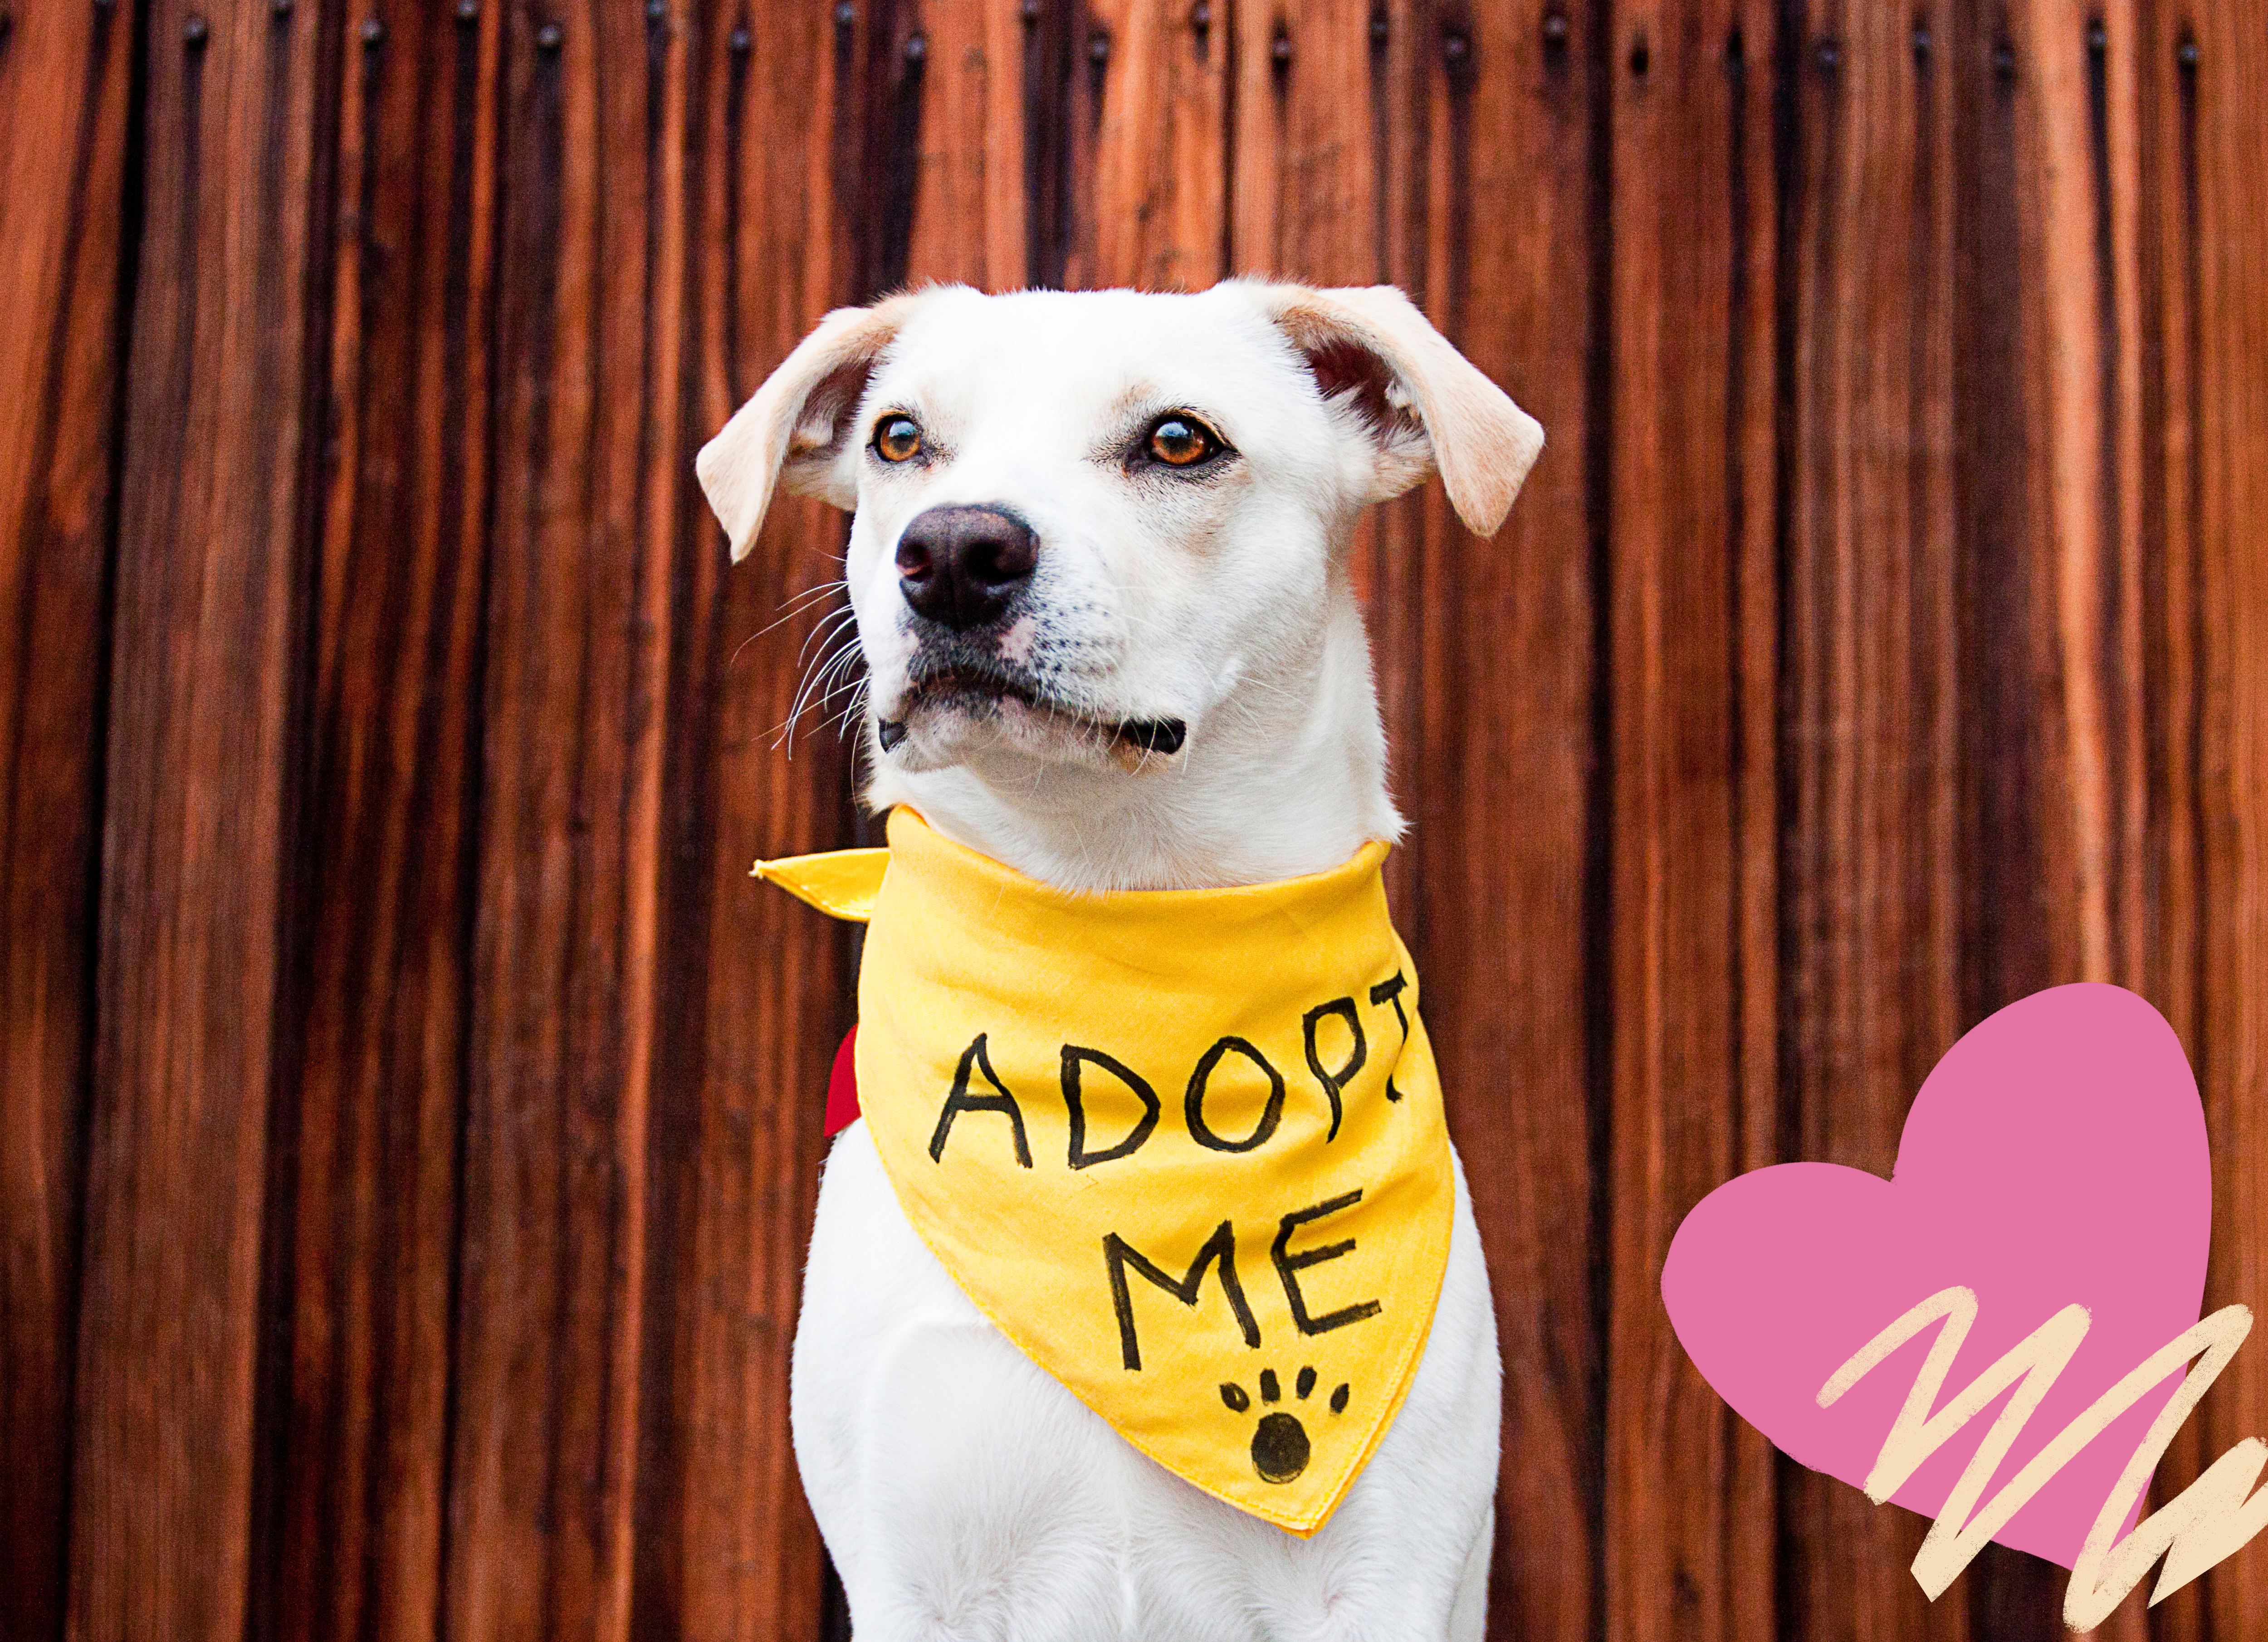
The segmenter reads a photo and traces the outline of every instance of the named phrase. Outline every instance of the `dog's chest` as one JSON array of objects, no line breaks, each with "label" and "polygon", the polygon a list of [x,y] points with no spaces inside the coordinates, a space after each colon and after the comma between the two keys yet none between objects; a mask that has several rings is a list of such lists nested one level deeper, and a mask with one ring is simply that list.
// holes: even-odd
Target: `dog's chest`
[{"label": "dog's chest", "polygon": [[[1381,1455],[1322,1533],[1304,1541],[1206,1496],[1144,1457],[993,1328],[937,1263],[904,1219],[862,1125],[841,1135],[828,1166],[796,1347],[794,1434],[807,1493],[854,1602],[854,1621],[880,1636],[929,1634],[1196,1639],[1327,1635],[1326,1616],[1374,1612],[1381,1624],[1346,1635],[1393,1635],[1386,1616],[1449,1602],[1471,1530],[1414,1535],[1406,1504],[1431,1484],[1486,1504],[1494,1450],[1441,1419],[1439,1386],[1419,1386]],[[1493,1354],[1466,1420],[1493,1434]]]}]

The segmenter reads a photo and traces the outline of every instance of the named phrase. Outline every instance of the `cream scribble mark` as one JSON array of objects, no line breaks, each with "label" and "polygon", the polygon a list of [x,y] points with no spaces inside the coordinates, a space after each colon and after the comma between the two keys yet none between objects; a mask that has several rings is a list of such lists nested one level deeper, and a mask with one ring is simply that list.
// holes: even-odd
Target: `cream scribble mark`
[{"label": "cream scribble mark", "polygon": [[2178,1336],[2112,1387],[2061,1431],[1989,1502],[1970,1515],[1992,1474],[2081,1343],[2092,1320],[2084,1307],[2068,1305],[2012,1348],[1933,1416],[1929,1413],[1977,1314],[1975,1292],[1956,1285],[1923,1300],[1879,1333],[1832,1374],[1816,1396],[1821,1408],[1830,1406],[1901,1345],[1935,1321],[1943,1324],[1866,1481],[1867,1497],[1881,1504],[1999,1393],[2021,1382],[1948,1495],[1912,1565],[1913,1576],[1933,1601],[1946,1589],[1983,1546],[2091,1440],[2176,1370],[2202,1355],[2153,1424],[2095,1520],[2066,1590],[2064,1622],[2077,1631],[2103,1621],[2161,1555],[2167,1561],[2149,1602],[2154,1606],[2239,1550],[2268,1525],[2268,1491],[2251,1492],[2268,1460],[2268,1444],[2255,1437],[2238,1444],[2186,1489],[2118,1539],[2117,1526],[2135,1505],[2173,1436],[2250,1333],[2252,1316],[2242,1304],[2225,1307]]}]

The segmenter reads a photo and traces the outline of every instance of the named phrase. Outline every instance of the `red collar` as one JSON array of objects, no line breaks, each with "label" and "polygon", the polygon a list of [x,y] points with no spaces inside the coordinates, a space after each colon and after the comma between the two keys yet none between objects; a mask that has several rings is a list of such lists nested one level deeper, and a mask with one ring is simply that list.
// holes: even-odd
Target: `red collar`
[{"label": "red collar", "polygon": [[834,1059],[828,1084],[824,1122],[824,1135],[829,1139],[861,1116],[854,1056],[857,1029],[855,1023],[843,1039]]}]

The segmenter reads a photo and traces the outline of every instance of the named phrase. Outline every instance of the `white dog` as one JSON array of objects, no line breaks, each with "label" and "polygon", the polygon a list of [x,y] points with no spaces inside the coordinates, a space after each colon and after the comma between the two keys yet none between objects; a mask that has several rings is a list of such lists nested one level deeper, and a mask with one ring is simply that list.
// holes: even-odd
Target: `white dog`
[{"label": "white dog", "polygon": [[[1337,866],[1368,839],[1398,838],[1365,635],[1345,561],[1357,516],[1438,470],[1459,516],[1483,536],[1497,530],[1542,444],[1541,430],[1390,288],[1332,290],[1235,281],[1195,295],[924,290],[828,316],[699,457],[698,473],[740,558],[754,541],[777,484],[854,509],[846,578],[869,676],[870,803],[910,803],[940,832],[1048,883],[1076,891],[1222,886],[1279,880]],[[1479,1638],[1484,1631],[1498,1449],[1500,1371],[1486,1272],[1461,1168],[1449,1259],[1425,1355],[1394,1426],[1327,1525],[1305,1541],[1217,1501],[1139,1455],[988,1323],[904,1220],[862,1123],[839,1135],[825,1168],[794,1353],[792,1428],[805,1487],[846,1588],[858,1642],[930,1639]]]}]

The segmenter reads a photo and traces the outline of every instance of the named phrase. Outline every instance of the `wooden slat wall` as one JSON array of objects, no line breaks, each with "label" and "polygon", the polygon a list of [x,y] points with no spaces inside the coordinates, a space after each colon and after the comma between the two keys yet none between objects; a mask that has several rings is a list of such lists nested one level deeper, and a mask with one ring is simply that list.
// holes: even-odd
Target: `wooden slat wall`
[{"label": "wooden slat wall", "polygon": [[[1816,50],[1786,70],[1800,122],[1778,143],[1789,176],[1777,263],[1788,338],[1778,367],[1791,423],[1782,468],[1781,984],[1787,1034],[1780,1064],[1787,1149],[1889,1173],[1909,1100],[1941,1047],[1960,1030],[1956,746],[1960,692],[1955,481],[1955,106],[1962,52],[1942,16],[1924,26],[1894,9],[1856,4],[1814,20],[1810,33],[1839,41],[1831,64]],[[1957,1642],[1973,1634],[1964,1603],[1948,1596],[1918,1621],[1907,1572],[1924,1525],[1794,1465],[1780,1465],[1779,1524],[1793,1566],[1783,1622],[1793,1634],[1849,1638],[1881,1631]]]},{"label": "wooden slat wall", "polygon": [[1767,369],[1775,291],[1768,225],[1756,219],[1770,165],[1768,84],[1749,71],[1747,40],[1771,38],[1761,8],[1710,0],[1667,1],[1617,18],[1610,125],[1608,547],[1602,573],[1607,612],[1603,754],[1609,765],[1602,1076],[1607,1081],[1605,1631],[1615,1638],[1734,1639],[1769,1632],[1774,1604],[1770,1452],[1727,1411],[1682,1357],[1658,1300],[1660,1265],[1679,1219],[1717,1183],[1775,1155],[1772,772],[1771,655],[1756,594],[1771,587],[1771,378]]},{"label": "wooden slat wall", "polygon": [[15,318],[0,327],[0,582],[9,615],[0,626],[0,744],[8,762],[0,805],[0,1074],[6,1093],[0,1134],[0,1435],[10,1481],[0,1492],[0,1635],[45,1638],[59,1633],[65,1612],[64,1558],[70,1504],[84,1153],[95,1028],[96,882],[100,845],[120,414],[125,348],[123,273],[132,240],[128,172],[135,31],[116,8],[83,7],[14,18],[0,41],[0,264]]},{"label": "wooden slat wall", "polygon": [[[785,1435],[786,1371],[828,1056],[849,1013],[850,949],[838,933],[747,882],[747,860],[857,838],[837,693],[783,740],[802,678],[839,640],[838,517],[795,503],[734,571],[689,480],[690,455],[822,311],[913,279],[1197,287],[1233,270],[1402,285],[1548,426],[1551,445],[1504,535],[1474,542],[1430,489],[1383,509],[1357,550],[1411,840],[1393,866],[1492,1262],[1508,1379],[1491,1631],[1498,1638],[2046,1642],[2061,1576],[1994,1550],[1935,1605],[1904,1574],[1922,1524],[1776,1457],[1692,1374],[1657,1304],[1658,1263],[1681,1214],[1730,1173],[1791,1156],[1889,1169],[1912,1089],[1960,1030],[2021,993],[2072,978],[2119,979],[2168,1013],[2196,1062],[2217,1158],[2212,1305],[2268,1295],[2268,4],[2136,0],[0,0],[0,591],[5,1121],[0,1124],[0,1635],[39,1638],[812,1638],[841,1629]],[[2132,1600],[2102,1635],[2217,1642],[2268,1633],[2268,1555],[2255,1547],[2150,1615]],[[2268,1369],[2242,1354],[2176,1448],[2165,1487],[2268,1425]]]}]

